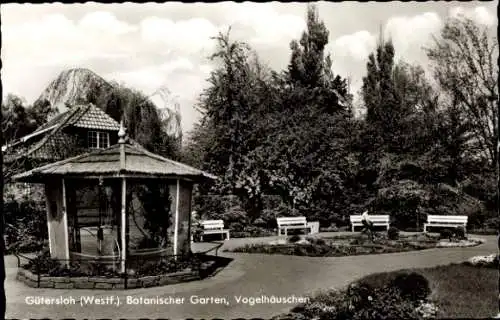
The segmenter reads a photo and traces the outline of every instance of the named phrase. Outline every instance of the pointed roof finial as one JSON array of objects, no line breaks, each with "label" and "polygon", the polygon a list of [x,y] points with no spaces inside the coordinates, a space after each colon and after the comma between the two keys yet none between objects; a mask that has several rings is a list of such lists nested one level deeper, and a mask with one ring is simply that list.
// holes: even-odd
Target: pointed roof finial
[{"label": "pointed roof finial", "polygon": [[118,134],[119,139],[118,143],[123,144],[126,142],[126,130],[124,126],[124,123],[123,118],[120,123],[120,128]]}]

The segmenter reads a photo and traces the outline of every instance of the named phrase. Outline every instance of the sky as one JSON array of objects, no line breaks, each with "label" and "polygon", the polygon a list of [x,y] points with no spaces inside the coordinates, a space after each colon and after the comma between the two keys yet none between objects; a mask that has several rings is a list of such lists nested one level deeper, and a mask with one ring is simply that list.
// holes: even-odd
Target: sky
[{"label": "sky", "polygon": [[[138,4],[134,3],[106,4],[88,2],[83,4],[6,4],[1,6],[2,64],[1,76],[4,98],[8,92],[19,95],[31,104],[41,94],[42,90],[64,70],[77,67],[90,69],[105,79],[124,83],[149,95],[161,87],[166,87],[180,106],[183,131],[188,133],[200,116],[195,107],[201,92],[208,84],[206,80],[215,66],[208,58],[216,47],[211,37],[231,26],[231,34],[234,39],[247,42],[258,54],[262,61],[275,70],[281,70],[288,65],[290,54],[289,42],[300,37],[305,28],[306,3],[253,2],[185,3],[178,2]],[[367,57],[374,49],[381,30],[393,40],[397,58],[426,67],[428,62],[422,48],[431,44],[432,35],[437,35],[447,17],[464,15],[479,23],[497,29],[497,1],[485,2],[376,2],[364,3],[349,2],[317,2],[319,15],[329,31],[329,43],[326,50],[332,55],[334,73],[350,79],[352,93],[358,92],[365,74]]]}]

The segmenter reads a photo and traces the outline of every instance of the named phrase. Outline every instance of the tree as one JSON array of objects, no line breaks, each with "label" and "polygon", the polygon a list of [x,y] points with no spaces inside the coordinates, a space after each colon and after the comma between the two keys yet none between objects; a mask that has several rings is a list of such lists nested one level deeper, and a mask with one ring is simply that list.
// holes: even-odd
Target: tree
[{"label": "tree", "polygon": [[107,113],[114,119],[118,121],[124,120],[129,136],[150,151],[171,158],[178,158],[179,148],[175,138],[168,136],[164,129],[164,125],[161,118],[160,111],[151,100],[150,97],[138,90],[114,83],[110,91],[100,95],[97,99],[97,106]]},{"label": "tree", "polygon": [[395,53],[392,41],[384,41],[382,36],[376,48],[376,53],[371,53],[368,58],[367,69],[367,74],[363,79],[362,93],[365,106],[367,110],[366,119],[370,131],[366,134],[373,136],[372,140],[368,141],[368,145],[385,151],[394,152],[400,152],[401,142],[399,139],[402,121],[409,113],[410,111],[406,104],[401,103],[401,97],[397,92],[395,85],[395,68],[394,57]]},{"label": "tree", "polygon": [[460,17],[449,19],[441,31],[440,37],[435,38],[434,46],[425,49],[432,64],[434,74],[443,92],[448,95],[449,100],[453,102],[454,106],[463,112],[466,116],[471,128],[471,141],[479,146],[483,157],[487,159],[492,169],[496,166],[498,155],[497,145],[498,135],[498,43],[495,37],[491,36],[489,28],[481,27],[468,18]]},{"label": "tree", "polygon": [[209,58],[220,66],[212,72],[208,80],[211,85],[201,94],[198,108],[203,114],[202,125],[208,127],[214,138],[212,146],[208,149],[204,159],[206,169],[210,170],[219,176],[224,177],[221,182],[225,185],[220,187],[232,194],[235,190],[234,181],[241,167],[241,159],[250,144],[243,139],[253,125],[250,120],[251,102],[251,71],[249,65],[249,48],[247,44],[229,39],[230,28],[226,34],[221,33],[212,39],[217,42],[217,51]]},{"label": "tree", "polygon": [[[47,122],[49,117],[57,113],[56,109],[51,107],[47,101],[39,101],[33,106],[28,106],[22,98],[12,94],[8,94],[6,98],[2,103],[2,139],[1,144],[2,146],[14,143],[20,138],[33,132],[40,126]],[[13,161],[10,160],[3,163],[3,182],[8,183],[12,175],[22,170],[29,169],[30,164],[26,162],[23,157]]]},{"label": "tree", "polygon": [[[349,110],[351,97],[348,92],[347,87],[347,82],[339,76],[335,76],[332,70],[332,61],[330,55],[325,53],[325,49],[328,42],[329,33],[323,21],[320,21],[318,11],[316,5],[308,5],[307,14],[307,30],[303,32],[300,41],[294,40],[290,43],[291,53],[291,57],[286,74],[286,78],[292,88],[301,87],[308,88],[315,97],[318,107],[328,111]],[[300,107],[299,103],[296,107]]]}]

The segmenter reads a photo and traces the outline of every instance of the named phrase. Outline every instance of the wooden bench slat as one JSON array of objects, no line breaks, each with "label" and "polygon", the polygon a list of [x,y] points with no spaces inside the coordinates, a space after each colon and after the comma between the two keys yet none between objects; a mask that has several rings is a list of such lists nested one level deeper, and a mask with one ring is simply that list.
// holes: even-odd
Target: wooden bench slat
[{"label": "wooden bench slat", "polygon": [[[390,226],[390,216],[388,215],[369,215],[368,218],[373,224],[375,226],[385,226],[388,230]],[[354,227],[357,226],[362,226],[362,215],[351,215],[350,218],[351,223],[352,227],[352,232],[354,232]]]},{"label": "wooden bench slat", "polygon": [[307,220],[305,216],[301,216],[299,217],[282,217],[276,218],[278,226],[278,235],[281,235],[281,230],[285,230],[285,235],[287,235],[287,230],[290,229],[306,229],[308,228],[307,224]]},{"label": "wooden bench slat", "polygon": [[224,229],[224,221],[222,220],[204,220],[200,222],[203,227],[203,231],[202,232],[201,239],[203,242],[203,235],[208,234],[225,234],[226,236],[226,240],[230,238],[230,234],[229,229]]},{"label": "wooden bench slat", "polygon": [[424,232],[427,232],[427,227],[443,227],[456,226],[454,227],[463,226],[465,229],[468,221],[468,216],[460,216],[456,215],[450,216],[428,215],[427,219],[427,223],[424,224]]}]

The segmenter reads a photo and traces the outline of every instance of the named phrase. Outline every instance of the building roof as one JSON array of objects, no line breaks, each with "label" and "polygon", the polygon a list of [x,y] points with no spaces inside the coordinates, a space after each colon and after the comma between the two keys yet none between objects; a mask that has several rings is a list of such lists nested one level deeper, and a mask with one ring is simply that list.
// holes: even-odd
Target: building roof
[{"label": "building roof", "polygon": [[21,138],[7,146],[2,146],[2,152],[6,150],[26,143],[33,138],[42,136],[42,138],[31,145],[29,145],[26,152],[23,152],[22,156],[28,156],[40,149],[52,138],[56,136],[63,129],[70,126],[89,129],[118,131],[120,128],[120,124],[99,108],[92,104],[86,104],[84,105],[77,105],[65,112],[56,116],[45,124],[40,127],[32,133]]},{"label": "building roof", "polygon": [[148,151],[141,146],[128,143],[124,145],[125,162],[120,162],[121,145],[117,144],[106,149],[98,150],[43,166],[14,176],[13,179],[22,182],[43,182],[56,176],[63,177],[67,176],[76,177],[87,177],[91,176],[108,177],[119,177],[123,175],[130,177],[177,178],[192,180],[215,179],[216,177],[210,174],[187,165],[159,156]]},{"label": "building roof", "polygon": [[41,131],[49,127],[62,124],[65,126],[71,126],[92,129],[119,131],[120,127],[119,123],[106,113],[94,105],[90,103],[83,105],[77,105],[65,112],[58,115],[36,130],[34,133]]}]

